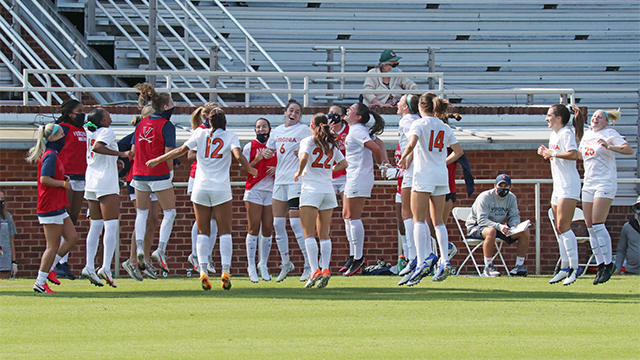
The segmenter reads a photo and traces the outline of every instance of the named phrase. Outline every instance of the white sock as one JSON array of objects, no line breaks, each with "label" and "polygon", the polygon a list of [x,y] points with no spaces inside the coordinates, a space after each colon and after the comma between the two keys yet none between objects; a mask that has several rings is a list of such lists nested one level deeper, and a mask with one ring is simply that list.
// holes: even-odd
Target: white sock
[{"label": "white sock", "polygon": [[232,238],[231,234],[224,234],[220,236],[220,250],[222,266],[222,270],[230,271],[230,266],[232,254],[233,249]]},{"label": "white sock", "polygon": [[102,267],[104,271],[111,272],[111,264],[115,251],[117,239],[119,220],[117,219],[110,220],[104,221],[103,251],[103,262]]},{"label": "white sock", "polygon": [[573,269],[578,269],[579,265],[578,264],[579,255],[578,254],[578,246],[576,237],[573,231],[569,230],[561,235],[561,236],[564,241],[565,248],[569,262],[569,267]]},{"label": "white sock", "polygon": [[318,262],[318,245],[314,237],[309,238],[305,239],[305,246],[309,263],[312,273],[316,271],[319,267]]},{"label": "white sock", "polygon": [[405,228],[405,232],[407,239],[407,254],[404,255],[408,257],[409,261],[413,260],[416,256],[416,251],[414,235],[414,223],[412,218],[403,221]]},{"label": "white sock", "polygon": [[557,239],[559,250],[561,262],[561,269],[566,269],[570,268],[570,264],[568,254],[566,249],[565,244],[564,238],[562,234],[559,234]]},{"label": "white sock", "polygon": [[199,265],[201,271],[206,271],[208,263],[209,251],[209,237],[205,234],[198,234],[196,240],[196,252]]},{"label": "white sock", "polygon": [[519,266],[524,265],[525,257],[519,257],[519,255],[516,259],[516,264],[514,265]]},{"label": "white sock", "polygon": [[354,243],[353,245],[352,231],[351,224],[350,220],[346,219],[343,219],[345,224],[345,231],[349,246],[349,254],[350,256],[354,256],[355,250]]},{"label": "white sock", "polygon": [[86,242],[86,267],[91,270],[95,270],[95,258],[97,251],[99,243],[99,236],[102,231],[104,223],[102,219],[98,220],[90,219],[90,227],[87,235]]},{"label": "white sock", "polygon": [[56,255],[56,256],[53,263],[52,263],[51,267],[49,271],[53,271],[56,264],[58,264],[60,260],[63,257],[57,254]]},{"label": "white sock", "polygon": [[354,260],[359,260],[363,258],[364,239],[365,233],[363,224],[361,219],[357,219],[355,220],[351,220],[352,235],[354,246]]},{"label": "white sock", "polygon": [[255,267],[255,260],[257,247],[258,237],[259,236],[248,234],[247,233],[245,242],[246,246],[246,250],[248,265],[250,267]]},{"label": "white sock", "polygon": [[494,259],[491,257],[484,257],[484,262],[485,266],[488,266],[493,264],[492,260]]},{"label": "white sock", "polygon": [[592,250],[593,253],[596,259],[597,264],[602,264],[606,261],[605,260],[604,256],[600,248],[596,231],[592,228],[588,228],[589,235],[590,239],[590,243]]},{"label": "white sock", "polygon": [[612,247],[611,238],[609,233],[606,228],[604,223],[597,224],[593,224],[593,228],[597,235],[598,243],[600,247],[602,253],[604,257],[604,263],[608,264],[612,262]]},{"label": "white sock", "polygon": [[264,237],[266,236],[261,236],[260,258],[260,263],[266,266],[267,264],[272,245],[272,236]]},{"label": "white sock", "polygon": [[198,232],[197,225],[197,221],[194,221],[191,231],[191,247],[192,253],[195,257],[197,254],[197,242]]},{"label": "white sock", "polygon": [[417,264],[419,265],[423,263],[432,251],[431,243],[429,233],[429,225],[425,222],[418,222],[414,224],[414,240],[416,249],[417,259]]},{"label": "white sock", "polygon": [[48,273],[46,272],[38,271],[36,282],[39,285],[44,285],[48,276]]},{"label": "white sock", "polygon": [[210,224],[209,246],[210,248],[209,254],[209,258],[210,260],[214,249],[217,237],[218,231],[217,221],[215,219],[211,219]]},{"label": "white sock", "polygon": [[276,242],[281,258],[282,264],[289,264],[290,260],[289,255],[289,251],[288,236],[286,230],[286,218],[282,217],[273,217]]},{"label": "white sock", "polygon": [[402,255],[406,256],[405,257],[405,258],[408,257],[407,243],[407,239],[406,235],[400,235],[402,250]]},{"label": "white sock", "polygon": [[289,218],[289,222],[292,229],[296,238],[296,240],[299,246],[304,258],[304,265],[306,268],[309,264],[309,259],[307,258],[306,245],[304,236],[304,232],[299,218]]},{"label": "white sock", "polygon": [[177,213],[175,209],[163,210],[163,219],[161,223],[160,229],[159,240],[159,244],[158,248],[165,253],[166,249],[166,244],[167,244],[172,231],[174,221]]},{"label": "white sock", "polygon": [[[68,258],[69,254],[67,253],[68,254],[64,254],[66,255],[62,257],[59,263],[62,264],[62,263],[66,263],[68,262]],[[62,243],[62,239],[61,237],[61,241]]]},{"label": "white sock", "polygon": [[322,261],[322,262],[321,266],[323,271],[329,269],[330,259],[331,259],[332,247],[332,243],[330,239],[322,239],[324,240],[320,240],[320,250]]},{"label": "white sock", "polygon": [[439,263],[445,263],[449,261],[448,254],[448,233],[446,227],[444,223],[435,226],[435,231],[439,249],[440,251],[440,258]]},{"label": "white sock", "polygon": [[142,250],[142,245],[140,245],[144,240],[149,212],[149,209],[136,209],[136,216],[134,229],[136,242],[136,246]]}]

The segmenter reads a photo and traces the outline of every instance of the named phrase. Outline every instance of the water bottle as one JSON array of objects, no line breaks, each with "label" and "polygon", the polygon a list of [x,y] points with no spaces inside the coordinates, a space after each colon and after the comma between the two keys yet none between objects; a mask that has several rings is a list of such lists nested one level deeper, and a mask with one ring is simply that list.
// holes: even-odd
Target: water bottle
[{"label": "water bottle", "polygon": [[406,260],[404,255],[402,254],[401,254],[398,259],[398,272],[401,272],[406,265]]}]

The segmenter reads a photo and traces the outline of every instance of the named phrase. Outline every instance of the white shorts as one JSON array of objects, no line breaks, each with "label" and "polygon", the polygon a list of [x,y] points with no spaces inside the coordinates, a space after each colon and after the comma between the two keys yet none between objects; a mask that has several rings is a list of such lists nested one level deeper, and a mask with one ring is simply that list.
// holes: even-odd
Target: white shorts
[{"label": "white shorts", "polygon": [[286,202],[291,199],[299,198],[301,193],[301,183],[296,184],[276,185],[274,187],[272,198],[279,201]]},{"label": "white shorts", "polygon": [[582,202],[594,203],[593,202],[595,198],[601,198],[614,199],[616,194],[616,188],[611,189],[611,188],[607,189],[601,188],[595,189],[597,188],[582,188]]},{"label": "white shorts", "polygon": [[412,192],[424,192],[431,193],[431,196],[435,196],[446,195],[450,193],[448,184],[444,186],[432,185],[422,185],[415,182],[413,182],[412,187]]},{"label": "white shorts", "polygon": [[69,180],[69,184],[70,184],[72,190],[77,192],[84,191],[85,189],[85,180]]},{"label": "white shorts", "polygon": [[[152,192],[150,195],[150,200],[153,201],[158,201],[157,195],[156,194]],[[130,199],[131,201],[135,201],[136,200],[136,196],[134,192],[133,194],[129,194]]]},{"label": "white shorts", "polygon": [[334,192],[337,196],[338,195],[343,192],[344,192],[346,185],[346,175],[345,175],[340,176],[340,177],[332,179],[332,183],[334,188]]},{"label": "white shorts", "polygon": [[99,197],[100,198],[107,195],[118,194],[119,196],[119,193],[111,191],[100,192],[86,191],[85,189],[84,195],[84,199],[92,201],[99,201]]},{"label": "white shorts", "polygon": [[185,194],[190,195],[192,194],[195,178],[189,177],[188,182],[187,193]]},{"label": "white shorts", "polygon": [[396,193],[395,202],[396,203],[402,203],[401,199],[401,195],[400,193]]},{"label": "white shorts", "polygon": [[413,180],[413,174],[405,174],[402,181],[401,186],[402,189],[407,188],[412,188]]},{"label": "white shorts", "polygon": [[335,194],[331,193],[319,193],[315,192],[303,191],[300,197],[300,207],[307,206],[314,207],[319,210],[323,210],[332,209],[338,206]]},{"label": "white shorts", "polygon": [[57,224],[62,225],[64,224],[64,220],[69,217],[68,213],[66,211],[63,213],[58,215],[50,216],[38,216],[39,223],[42,224]]},{"label": "white shorts", "polygon": [[272,206],[272,197],[273,195],[271,191],[250,189],[244,191],[243,201],[252,203],[264,206]]},{"label": "white shorts", "polygon": [[157,180],[148,181],[138,180],[133,179],[130,184],[133,188],[139,191],[152,192],[157,192],[168,189],[173,187],[172,180],[173,179]]},{"label": "white shorts", "polygon": [[231,201],[233,197],[231,192],[227,191],[211,191],[197,190],[191,193],[191,201],[199,205],[210,207],[212,207]]},{"label": "white shorts", "polygon": [[350,198],[365,197],[367,198],[371,196],[371,188],[365,189],[349,188],[345,188],[344,195],[345,193],[346,198]]}]

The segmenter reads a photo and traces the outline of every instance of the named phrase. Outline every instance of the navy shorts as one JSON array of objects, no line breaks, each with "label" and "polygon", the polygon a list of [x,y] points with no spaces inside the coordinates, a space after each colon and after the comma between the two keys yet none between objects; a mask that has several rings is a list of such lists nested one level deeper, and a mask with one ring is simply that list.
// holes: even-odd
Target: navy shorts
[{"label": "navy shorts", "polygon": [[[467,229],[467,237],[473,239],[478,239],[483,240],[484,238],[482,235],[482,230],[486,227],[481,227],[477,225]],[[501,231],[496,230],[496,237],[504,241],[509,244],[513,244],[518,240],[513,238],[509,236],[504,235]]]}]

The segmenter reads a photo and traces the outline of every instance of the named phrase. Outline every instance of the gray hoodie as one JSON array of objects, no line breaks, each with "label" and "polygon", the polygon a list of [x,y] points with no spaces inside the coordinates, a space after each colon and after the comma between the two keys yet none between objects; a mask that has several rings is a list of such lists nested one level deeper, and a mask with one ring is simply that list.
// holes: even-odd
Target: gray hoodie
[{"label": "gray hoodie", "polygon": [[474,226],[487,227],[493,227],[500,232],[500,225],[506,221],[510,228],[520,223],[520,219],[516,196],[511,191],[503,200],[497,196],[495,188],[483,192],[478,196],[473,204],[471,213],[465,224],[468,229]]}]

